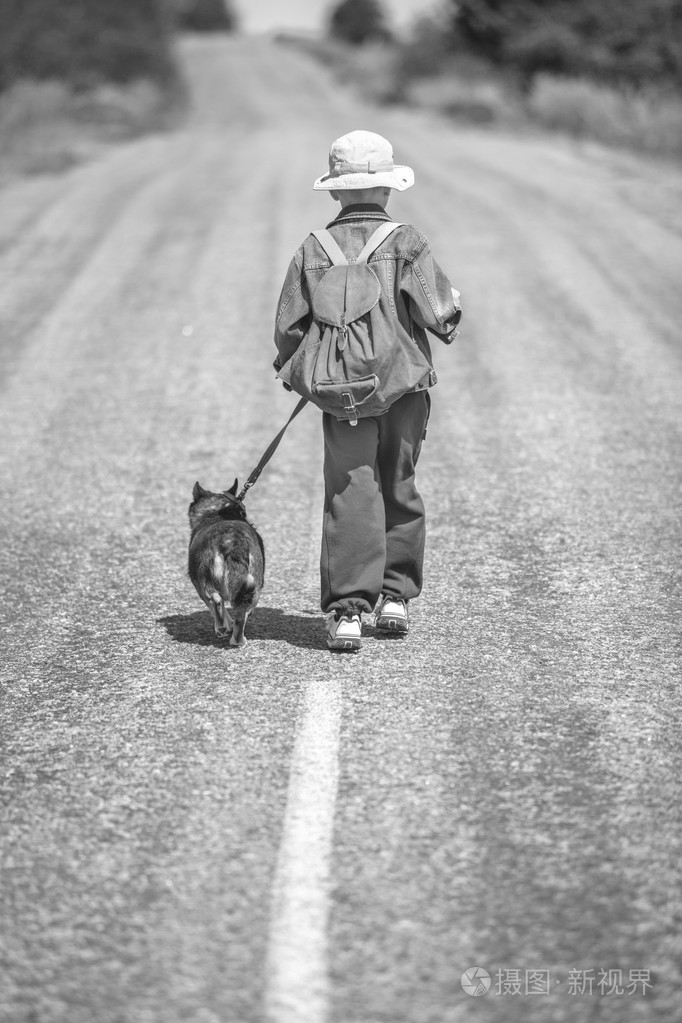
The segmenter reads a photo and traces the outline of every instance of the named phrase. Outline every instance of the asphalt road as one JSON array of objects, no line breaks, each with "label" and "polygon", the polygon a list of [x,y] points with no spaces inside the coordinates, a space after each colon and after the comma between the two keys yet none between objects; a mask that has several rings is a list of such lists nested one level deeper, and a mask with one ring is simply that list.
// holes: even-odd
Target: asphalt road
[{"label": "asphalt road", "polygon": [[[630,1023],[679,1020],[682,1001],[680,551],[682,176],[678,170],[554,139],[464,129],[417,111],[370,109],[293,51],[262,41],[193,42],[185,51],[196,107],[184,130],[125,145],[61,175],[16,182],[0,191],[0,420],[2,487],[2,833],[0,1019],[5,1023]],[[311,189],[333,137],[358,126],[383,132],[416,173],[416,187],[391,199],[394,216],[418,224],[461,293],[466,316],[457,346],[436,350],[439,382],[418,478],[429,512],[426,587],[406,641],[382,640],[368,624],[358,656],[330,655],[317,604],[321,502],[321,425],[314,409],[297,419],[247,503],[269,554],[265,589],[242,652],[220,642],[186,575],[187,509],[194,481],[217,490],[245,477],[294,405],[271,372],[273,310],[288,259],[309,229],[325,225],[334,207]],[[460,981],[474,967],[473,991],[488,973],[489,991],[470,995]]]}]

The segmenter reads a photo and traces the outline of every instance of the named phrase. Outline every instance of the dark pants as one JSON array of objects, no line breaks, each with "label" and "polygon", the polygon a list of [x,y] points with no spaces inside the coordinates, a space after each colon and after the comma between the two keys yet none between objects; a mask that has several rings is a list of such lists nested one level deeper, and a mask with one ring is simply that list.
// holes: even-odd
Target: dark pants
[{"label": "dark pants", "polygon": [[328,414],[323,414],[325,501],[321,561],[321,606],[323,611],[371,612],[382,592],[408,601],[421,593],[425,534],[424,505],[415,487],[415,470],[427,424],[430,402],[427,391],[405,394],[383,416],[360,419],[355,427]]}]

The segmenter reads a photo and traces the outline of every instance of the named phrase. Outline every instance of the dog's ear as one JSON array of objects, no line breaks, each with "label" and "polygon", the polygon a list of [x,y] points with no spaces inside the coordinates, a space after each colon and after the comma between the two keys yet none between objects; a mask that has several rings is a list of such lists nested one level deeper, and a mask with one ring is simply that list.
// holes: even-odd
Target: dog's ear
[{"label": "dog's ear", "polygon": [[229,494],[236,495],[238,487],[238,479],[235,479],[233,486],[226,492]]},{"label": "dog's ear", "polygon": [[199,483],[200,482],[195,482],[193,490],[193,497],[194,501],[196,501],[207,493],[204,489]]}]

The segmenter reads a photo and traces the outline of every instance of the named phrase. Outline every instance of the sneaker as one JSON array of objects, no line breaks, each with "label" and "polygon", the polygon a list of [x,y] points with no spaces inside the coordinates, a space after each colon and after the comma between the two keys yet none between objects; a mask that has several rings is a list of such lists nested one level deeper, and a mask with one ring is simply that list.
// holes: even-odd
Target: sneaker
[{"label": "sneaker", "polygon": [[408,618],[407,603],[404,599],[395,598],[389,595],[383,595],[375,611],[375,627],[380,630],[397,634],[406,634],[408,630]]},{"label": "sneaker", "polygon": [[332,613],[327,616],[327,644],[330,649],[351,652],[359,650],[361,646],[361,621],[359,613]]}]

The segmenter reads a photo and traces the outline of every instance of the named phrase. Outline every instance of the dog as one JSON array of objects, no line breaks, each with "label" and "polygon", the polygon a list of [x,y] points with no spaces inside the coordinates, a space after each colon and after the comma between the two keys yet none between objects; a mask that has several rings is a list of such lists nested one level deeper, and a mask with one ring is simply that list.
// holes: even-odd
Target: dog
[{"label": "dog", "polygon": [[193,500],[188,510],[191,533],[189,547],[188,569],[190,578],[200,597],[213,612],[215,632],[222,637],[229,637],[230,646],[241,647],[246,644],[245,627],[249,615],[258,602],[264,581],[265,557],[263,540],[254,527],[247,521],[245,506],[236,497],[238,483],[237,479],[228,491],[217,493],[206,490],[197,482],[193,489]]}]

